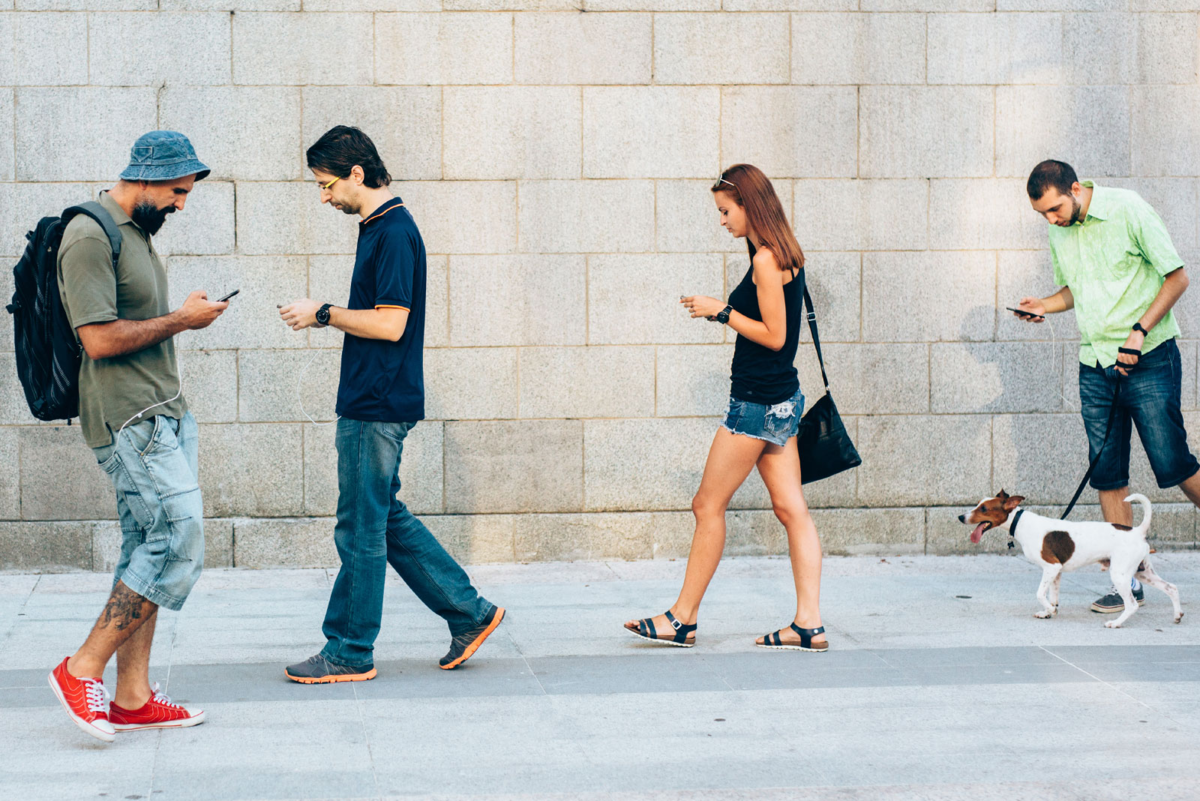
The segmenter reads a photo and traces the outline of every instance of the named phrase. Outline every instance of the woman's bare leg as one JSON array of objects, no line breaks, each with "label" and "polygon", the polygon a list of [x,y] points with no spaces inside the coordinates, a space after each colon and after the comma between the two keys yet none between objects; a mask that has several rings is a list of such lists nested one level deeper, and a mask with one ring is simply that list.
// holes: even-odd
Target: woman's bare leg
[{"label": "woman's bare leg", "polygon": [[[818,535],[802,491],[801,470],[795,437],[782,447],[771,444],[766,447],[758,462],[758,468],[771,496],[774,512],[787,531],[790,558],[796,587],[797,607],[794,621],[797,626],[808,629],[819,627],[821,623],[819,603],[822,552]],[[780,636],[782,641],[790,644],[800,642],[800,636],[785,626]],[[825,641],[825,634],[813,637],[814,644]]]},{"label": "woman's bare leg", "polygon": [[[684,583],[678,599],[669,611],[684,625],[695,623],[700,603],[720,561],[726,539],[725,511],[733,495],[750,473],[767,443],[744,435],[735,435],[723,427],[718,429],[709,453],[700,487],[693,500],[692,509],[697,523],[688,560]],[[670,630],[670,625],[663,614],[652,618],[656,631],[662,634]]]}]

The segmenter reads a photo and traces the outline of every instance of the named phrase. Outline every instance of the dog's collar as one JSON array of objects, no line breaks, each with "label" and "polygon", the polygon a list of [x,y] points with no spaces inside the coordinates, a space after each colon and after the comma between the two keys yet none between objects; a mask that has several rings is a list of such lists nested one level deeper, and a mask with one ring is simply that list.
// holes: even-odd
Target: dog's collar
[{"label": "dog's collar", "polygon": [[1018,509],[1009,528],[1010,540],[1007,547],[1010,549],[1014,548],[1015,534],[1019,521],[1024,512],[1024,509]]}]

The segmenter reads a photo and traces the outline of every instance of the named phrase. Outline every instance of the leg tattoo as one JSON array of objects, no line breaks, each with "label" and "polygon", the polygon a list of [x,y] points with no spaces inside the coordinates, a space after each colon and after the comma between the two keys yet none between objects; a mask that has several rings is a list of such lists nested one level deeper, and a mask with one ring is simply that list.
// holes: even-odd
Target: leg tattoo
[{"label": "leg tattoo", "polygon": [[147,610],[142,607],[148,603],[146,599],[131,590],[119,581],[111,594],[100,618],[100,627],[112,626],[118,631],[124,631],[137,621],[155,611],[157,607]]}]

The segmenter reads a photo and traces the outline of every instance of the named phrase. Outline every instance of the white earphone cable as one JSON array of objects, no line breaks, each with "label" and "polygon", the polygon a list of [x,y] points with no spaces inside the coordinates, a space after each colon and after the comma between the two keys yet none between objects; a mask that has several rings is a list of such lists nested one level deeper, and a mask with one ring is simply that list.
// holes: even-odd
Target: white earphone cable
[{"label": "white earphone cable", "polygon": [[1065,408],[1069,411],[1078,411],[1072,407],[1072,402],[1067,398],[1063,389],[1067,360],[1064,348],[1065,343],[1060,342],[1051,319],[1051,315],[1047,314],[1043,318],[1050,327],[1052,344],[1054,351],[1052,358],[1052,367],[1058,365],[1062,368],[1056,371],[1058,378],[1058,393],[1063,401]]},{"label": "white earphone cable", "polygon": [[304,378],[307,372],[322,351],[315,349],[299,372],[297,379],[296,390],[296,394],[297,404],[304,417],[312,424],[318,426],[326,426],[336,423],[341,417],[335,413],[334,420],[323,422],[319,422],[312,418],[304,408],[302,398],[302,391]]},{"label": "white earphone cable", "polygon": [[164,401],[153,404],[147,407],[131,417],[121,426],[113,440],[114,446],[117,440],[128,425],[133,421],[142,417],[147,411],[170,403],[182,396],[182,374],[180,374],[178,390],[174,396]]}]

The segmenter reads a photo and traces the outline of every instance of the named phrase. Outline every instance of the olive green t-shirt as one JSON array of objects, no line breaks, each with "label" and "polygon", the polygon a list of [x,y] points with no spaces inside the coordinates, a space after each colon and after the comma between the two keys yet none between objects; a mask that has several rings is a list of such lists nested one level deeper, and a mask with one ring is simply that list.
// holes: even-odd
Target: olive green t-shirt
[{"label": "olive green t-shirt", "polygon": [[[72,328],[122,319],[145,320],[169,314],[167,274],[149,236],[104,192],[100,193],[99,201],[118,225],[122,239],[121,254],[114,274],[111,245],[101,226],[85,215],[76,216],[64,230],[58,258],[58,283],[63,304]],[[127,420],[150,406],[175,396],[181,385],[172,338],[124,356],[93,360],[84,351],[79,375],[80,421],[86,443],[93,448],[111,444],[113,436]],[[182,418],[188,407],[182,395],[173,401],[153,409],[147,414]]]}]

